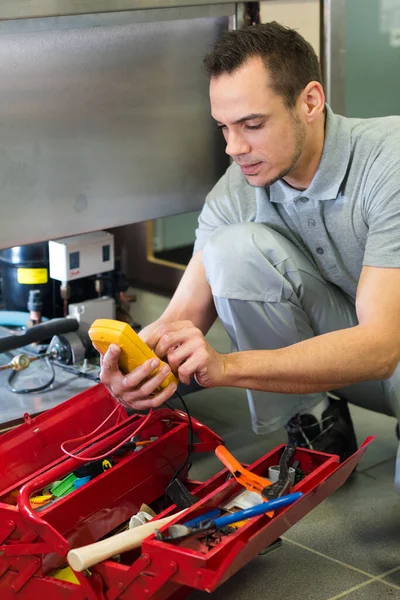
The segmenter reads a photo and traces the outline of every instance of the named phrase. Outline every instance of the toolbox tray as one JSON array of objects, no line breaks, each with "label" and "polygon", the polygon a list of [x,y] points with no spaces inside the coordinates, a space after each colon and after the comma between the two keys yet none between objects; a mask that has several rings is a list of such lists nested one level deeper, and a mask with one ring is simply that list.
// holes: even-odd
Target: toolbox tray
[{"label": "toolbox tray", "polygon": [[[218,545],[210,549],[193,537],[173,542],[160,541],[150,535],[142,544],[141,553],[131,565],[122,565],[108,560],[93,568],[107,584],[106,600],[115,600],[121,597],[134,600],[175,598],[180,600],[194,588],[203,591],[212,592],[247,563],[276,540],[345,482],[374,438],[368,437],[359,450],[343,463],[339,465],[339,457],[301,448],[296,450],[294,460],[298,460],[306,476],[291,490],[300,491],[304,494],[295,504],[276,512],[272,518],[264,515],[250,519],[234,532],[224,537]],[[228,471],[224,469],[205,483],[194,487],[191,492],[201,499],[183,515],[159,530],[164,532],[175,523],[182,523],[221,505],[244,489],[233,479],[227,479]],[[269,466],[279,464],[279,458],[285,446],[282,444],[246,468],[254,473],[265,477]],[[171,507],[161,514],[160,518],[172,514],[177,507]],[[178,596],[168,595],[177,586],[181,586]]]},{"label": "toolbox tray", "polygon": [[[175,472],[186,460],[189,428],[185,413],[162,408],[155,410],[139,435],[155,435],[158,439],[78,489],[41,511],[33,511],[28,503],[30,495],[76,468],[76,459],[66,458],[60,449],[60,442],[92,433],[90,455],[97,456],[124,439],[144,421],[144,415],[128,416],[101,384],[33,419],[26,415],[24,424],[0,437],[0,596],[2,600],[42,600],[46,596],[52,600],[165,600],[182,600],[194,589],[212,592],[346,481],[373,438],[368,438],[357,452],[341,465],[338,456],[298,448],[295,455],[305,476],[293,489],[304,494],[296,503],[275,513],[272,518],[266,515],[253,518],[211,548],[196,537],[172,543],[158,540],[152,535],[144,541],[141,550],[121,554],[121,562],[106,560],[91,568],[90,573],[75,573],[79,584],[55,579],[51,570],[65,563],[68,550],[100,539],[135,513],[143,502],[149,504],[163,497],[166,486]],[[169,523],[184,522],[222,504],[244,489],[237,481],[228,477],[228,471],[224,468],[205,483],[185,480],[185,485],[199,500],[182,515]],[[193,448],[193,452],[213,450],[224,441],[209,429],[192,418],[194,433],[198,441]],[[279,464],[283,444],[247,467],[257,475],[266,476],[269,466]],[[158,517],[164,517],[178,511],[173,504]],[[93,432],[115,408],[105,427]]]}]

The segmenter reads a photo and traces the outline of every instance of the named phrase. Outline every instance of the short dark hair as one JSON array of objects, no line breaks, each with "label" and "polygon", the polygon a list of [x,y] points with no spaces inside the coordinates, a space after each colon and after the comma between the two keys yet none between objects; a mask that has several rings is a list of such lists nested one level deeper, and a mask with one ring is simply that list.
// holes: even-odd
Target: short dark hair
[{"label": "short dark hair", "polygon": [[225,74],[231,74],[244,64],[249,58],[260,56],[271,75],[273,89],[276,94],[282,96],[287,107],[292,108],[301,92],[310,81],[317,81],[322,84],[322,80],[318,57],[310,44],[296,31],[275,22],[272,22],[225,32],[216,43],[212,51],[204,59],[204,65],[210,78]]}]

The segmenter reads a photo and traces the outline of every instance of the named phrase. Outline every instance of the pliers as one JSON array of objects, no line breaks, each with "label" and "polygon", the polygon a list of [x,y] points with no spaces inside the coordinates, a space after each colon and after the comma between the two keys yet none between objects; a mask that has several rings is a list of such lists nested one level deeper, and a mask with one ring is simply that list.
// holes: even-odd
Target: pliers
[{"label": "pliers", "polygon": [[279,465],[279,479],[265,490],[263,497],[268,500],[279,498],[287,491],[290,486],[291,481],[290,480],[289,468],[292,464],[297,445],[294,443],[289,443],[285,448],[280,458]]},{"label": "pliers", "polygon": [[244,468],[226,448],[222,444],[215,449],[215,454],[233,475],[238,482],[250,491],[259,493],[264,499],[269,500],[278,498],[284,494],[290,485],[289,467],[293,459],[297,444],[289,443],[285,448],[281,456],[279,464],[280,470],[280,475],[278,481],[274,483],[263,477],[259,476]]}]

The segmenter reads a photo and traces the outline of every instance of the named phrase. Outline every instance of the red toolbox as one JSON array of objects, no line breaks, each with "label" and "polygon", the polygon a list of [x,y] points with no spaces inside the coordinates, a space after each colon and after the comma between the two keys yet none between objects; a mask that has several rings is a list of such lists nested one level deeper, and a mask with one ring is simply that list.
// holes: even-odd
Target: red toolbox
[{"label": "red toolbox", "polygon": [[[187,457],[189,428],[188,418],[183,412],[162,408],[147,416],[136,414],[130,417],[101,384],[32,419],[25,414],[24,424],[0,437],[0,599],[42,600],[46,598],[53,600],[148,600],[182,600],[194,589],[213,591],[344,483],[361,458],[372,438],[368,438],[357,452],[340,466],[339,457],[297,448],[295,456],[305,476],[293,489],[304,494],[295,504],[276,512],[274,516],[263,515],[250,519],[242,526],[212,543],[203,538],[193,537],[172,543],[157,540],[151,535],[142,543],[142,549],[122,554],[120,562],[107,560],[76,576],[79,584],[54,578],[54,570],[66,563],[66,554],[71,549],[95,542],[118,527],[138,511],[142,503],[151,504],[163,497],[168,483]],[[32,509],[29,497],[76,469],[78,460],[65,455],[59,446],[70,438],[78,441],[71,452],[94,456],[108,452],[139,428],[141,439],[158,438],[138,452],[130,453],[112,467],[80,488],[39,510]],[[185,479],[185,486],[199,499],[185,514],[169,523],[184,522],[226,502],[243,489],[235,479],[229,479],[224,469],[204,483]],[[193,452],[212,451],[224,441],[208,428],[192,418],[194,436]],[[276,448],[247,468],[265,478],[269,466],[278,464],[284,445]],[[173,504],[158,516],[163,517],[178,511]]]}]

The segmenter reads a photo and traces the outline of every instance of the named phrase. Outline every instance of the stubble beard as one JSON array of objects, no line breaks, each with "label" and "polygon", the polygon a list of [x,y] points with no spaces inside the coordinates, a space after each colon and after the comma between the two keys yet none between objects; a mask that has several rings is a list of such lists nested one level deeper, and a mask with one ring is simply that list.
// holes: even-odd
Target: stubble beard
[{"label": "stubble beard", "polygon": [[246,177],[246,181],[250,187],[259,188],[264,188],[272,185],[289,174],[293,169],[297,163],[303,151],[305,143],[306,133],[306,127],[302,121],[297,117],[293,117],[295,131],[294,148],[289,165],[280,172],[277,176],[258,185],[252,183]]}]

